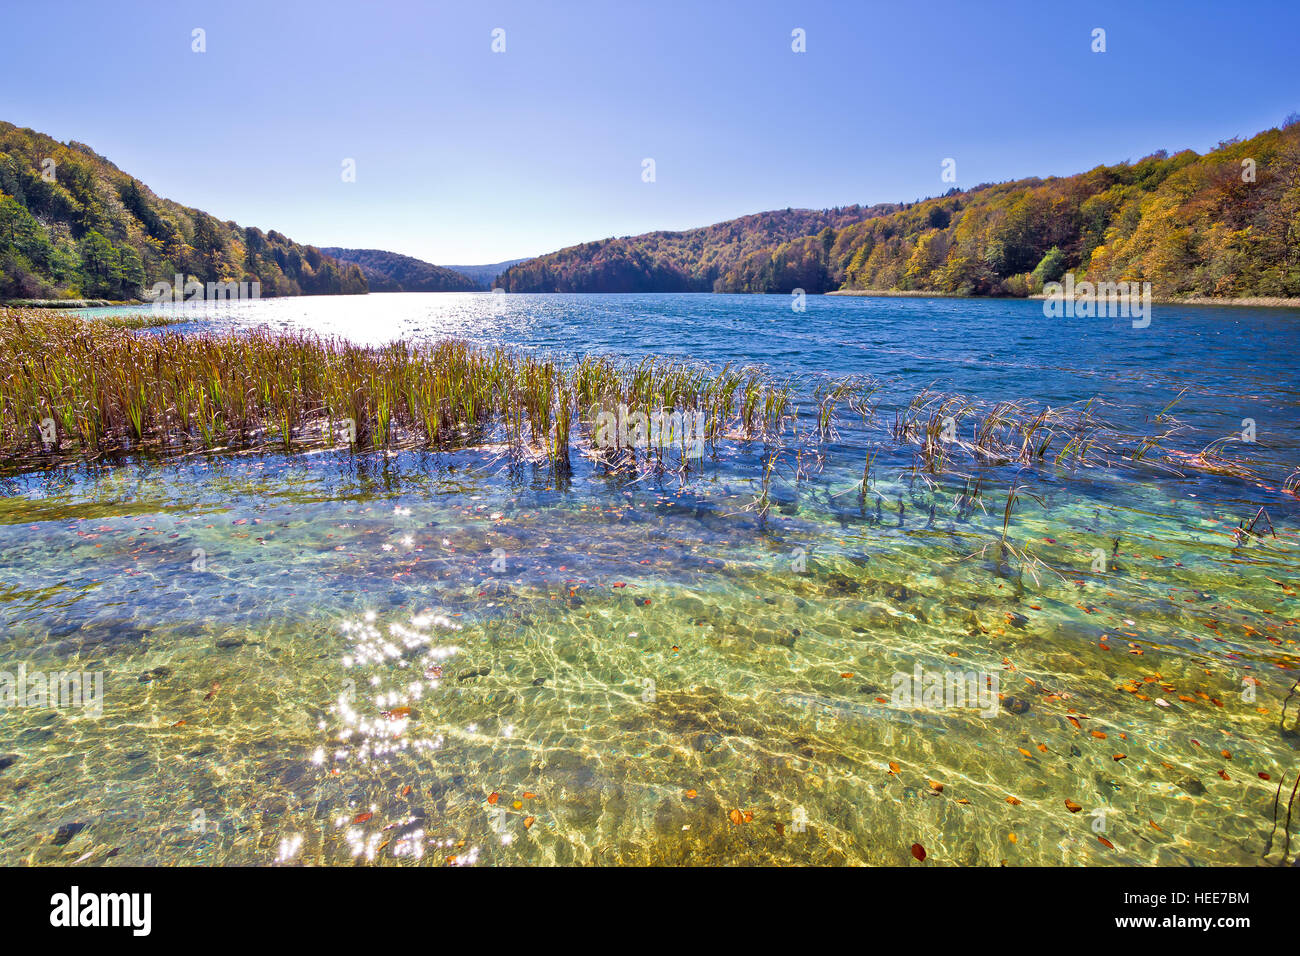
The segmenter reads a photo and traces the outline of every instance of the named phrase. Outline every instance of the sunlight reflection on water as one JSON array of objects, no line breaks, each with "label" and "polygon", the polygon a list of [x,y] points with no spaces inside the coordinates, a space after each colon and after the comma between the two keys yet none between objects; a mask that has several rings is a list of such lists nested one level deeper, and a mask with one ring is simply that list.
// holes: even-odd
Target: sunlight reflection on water
[{"label": "sunlight reflection on water", "polygon": [[[1042,565],[1030,575],[999,549],[1009,471],[992,471],[984,509],[954,508],[961,484],[929,487],[898,476],[907,459],[881,450],[878,509],[841,492],[861,477],[864,439],[848,427],[812,480],[778,480],[769,521],[754,510],[756,449],[734,447],[683,486],[651,478],[627,487],[580,459],[571,483],[472,454],[257,456],[65,471],[8,479],[0,504],[0,663],[103,671],[104,715],[23,707],[0,711],[1,800],[9,825],[0,862],[501,864],[626,863],[915,863],[908,847],[921,843],[933,864],[1259,863],[1276,781],[1295,770],[1294,732],[1280,710],[1296,673],[1297,504],[1274,488],[1208,475],[1050,470],[1023,477],[1045,500],[1011,512],[1007,540]],[[1252,412],[1269,438],[1258,459],[1273,483],[1296,458],[1295,320],[1246,310],[1157,311],[1148,339],[1098,324],[1050,336],[1030,304],[816,299],[793,326],[781,296],[511,297],[498,314],[482,294],[265,301],[222,317],[236,325],[305,326],[378,342],[400,335],[455,335],[564,352],[670,350],[712,361],[765,361],[783,373],[870,371],[901,395],[933,381],[983,397],[1083,398],[1101,389],[1141,426],[1188,381],[1186,447],[1196,449]],[[996,715],[895,701],[890,681],[917,668],[996,674],[1003,697]],[[1264,504],[1279,534],[1241,547],[1231,531]]]}]

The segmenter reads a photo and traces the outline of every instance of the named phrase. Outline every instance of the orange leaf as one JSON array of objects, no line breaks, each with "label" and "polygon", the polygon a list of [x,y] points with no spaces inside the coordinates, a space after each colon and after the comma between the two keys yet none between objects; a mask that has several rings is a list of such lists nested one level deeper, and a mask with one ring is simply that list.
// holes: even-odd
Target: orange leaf
[{"label": "orange leaf", "polygon": [[1091,735],[1096,738],[1101,739],[1107,739],[1107,734],[1102,731],[1095,731],[1091,731]]},{"label": "orange leaf", "polygon": [[1066,808],[1072,813],[1076,813],[1081,810],[1081,806],[1068,798],[1065,801]]},{"label": "orange leaf", "polygon": [[1080,729],[1080,724],[1076,717],[1068,716],[1067,719],[1076,729]]},{"label": "orange leaf", "polygon": [[1018,798],[1013,796],[1009,796],[1005,799],[1007,803],[1013,805],[1019,805],[1023,802]]},{"label": "orange leaf", "polygon": [[537,795],[533,792],[529,791],[525,791],[523,794],[523,799],[534,799]]},{"label": "orange leaf", "polygon": [[896,762],[890,761],[889,764],[889,770],[890,774],[898,774],[900,771],[900,767]]},{"label": "orange leaf", "polygon": [[1114,845],[1110,841],[1104,837],[1099,836],[1098,839],[1103,845],[1110,849],[1114,849]]},{"label": "orange leaf", "polygon": [[499,792],[493,792],[488,796],[487,801],[490,805],[495,805],[499,801],[500,797]]},{"label": "orange leaf", "polygon": [[695,799],[698,795],[696,789],[688,789],[685,794],[688,799]]},{"label": "orange leaf", "polygon": [[361,824],[366,822],[373,817],[373,813],[369,812],[363,812],[354,817],[353,822],[355,824]]},{"label": "orange leaf", "polygon": [[533,816],[529,816],[525,818],[524,823],[525,828],[528,829],[535,823],[536,818]]},{"label": "orange leaf", "polygon": [[919,861],[925,861],[927,854],[924,848],[918,843],[911,844],[910,850],[913,857]]}]

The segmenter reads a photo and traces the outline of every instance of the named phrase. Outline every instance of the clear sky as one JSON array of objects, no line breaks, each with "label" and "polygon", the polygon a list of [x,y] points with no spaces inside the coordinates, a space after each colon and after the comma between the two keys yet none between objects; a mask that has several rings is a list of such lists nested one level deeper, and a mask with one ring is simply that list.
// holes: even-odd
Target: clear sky
[{"label": "clear sky", "polygon": [[[0,119],[87,144],[167,198],[312,244],[384,248],[444,264],[471,264],[527,256],[599,237],[697,226],[764,209],[906,200],[942,193],[941,160],[955,158],[958,187],[1035,175],[1067,174],[1165,149],[1197,149],[1277,125],[1300,106],[1300,4],[1297,0],[1125,2],[900,2],[560,0],[505,2],[212,0],[179,2],[0,0]],[[1106,29],[1106,53],[1092,53],[1092,30]],[[206,53],[192,52],[192,29],[206,30]],[[655,159],[655,183],[641,181],[644,158]],[[806,32],[806,53],[790,49],[795,28]],[[356,182],[341,181],[345,158],[356,161]],[[491,51],[495,28],[505,30],[505,53]]]}]

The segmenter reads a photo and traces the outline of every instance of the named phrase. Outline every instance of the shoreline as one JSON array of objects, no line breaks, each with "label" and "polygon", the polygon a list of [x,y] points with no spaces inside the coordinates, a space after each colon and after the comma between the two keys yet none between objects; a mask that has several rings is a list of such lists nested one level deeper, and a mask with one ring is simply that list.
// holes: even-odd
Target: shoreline
[{"label": "shoreline", "polygon": [[[1300,297],[1210,297],[1198,296],[1185,298],[1153,297],[1151,303],[1165,305],[1246,307],[1251,308],[1300,309]],[[907,290],[834,290],[822,294],[828,296],[840,296],[874,298],[964,299],[990,301],[1008,300],[1015,301],[1043,301],[1051,297],[1041,293],[1025,296],[985,296],[933,291]],[[153,305],[142,300],[69,299],[64,300],[30,299],[0,301],[0,308],[73,309]],[[584,295],[621,294],[626,293],[577,293]],[[783,293],[740,293],[754,295]],[[696,293],[701,294],[736,294],[732,293]]]},{"label": "shoreline", "polygon": [[[1220,298],[1199,296],[1186,298],[1152,297],[1152,303],[1166,305],[1220,306],[1300,309],[1300,298],[1290,297],[1226,297]],[[835,290],[824,294],[830,296],[935,298],[949,298],[979,300],[1010,300],[1019,301],[1046,300],[1050,297],[1041,293],[1023,297],[1015,296],[983,296],[941,292],[931,292],[911,290]]]},{"label": "shoreline", "polygon": [[145,304],[142,300],[126,300],[82,299],[17,299],[0,301],[0,308],[28,308],[51,309],[91,308],[138,305]]}]

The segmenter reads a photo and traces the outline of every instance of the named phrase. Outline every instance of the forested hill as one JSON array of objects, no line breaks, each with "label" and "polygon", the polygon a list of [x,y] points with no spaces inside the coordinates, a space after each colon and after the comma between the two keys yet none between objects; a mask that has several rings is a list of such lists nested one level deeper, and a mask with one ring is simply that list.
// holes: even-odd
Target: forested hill
[{"label": "forested hill", "polygon": [[496,279],[510,267],[527,260],[523,258],[519,258],[492,264],[472,265],[448,265],[444,267],[465,274],[478,283],[480,287],[486,290],[496,287]]},{"label": "forested hill", "polygon": [[496,285],[510,292],[644,292],[713,291],[718,279],[747,259],[785,241],[836,230],[869,217],[882,215],[901,208],[895,204],[866,208],[854,206],[828,210],[789,209],[759,213],[705,227],[679,232],[660,231],[633,237],[612,238],[570,247],[511,266],[497,280]]},{"label": "forested hill", "polygon": [[371,290],[377,292],[420,292],[475,291],[484,287],[475,279],[446,267],[437,266],[416,258],[382,250],[321,247],[323,252],[342,261],[357,264],[365,274]]},{"label": "forested hill", "polygon": [[842,289],[910,290],[982,295],[1027,295],[1071,270],[1079,281],[1150,281],[1155,296],[1300,297],[1300,120],[1292,116],[1282,128],[1265,131],[1246,141],[1226,141],[1204,156],[1187,149],[1171,156],[1163,153],[1066,177],[986,185],[911,204],[814,212],[803,210],[761,214],[682,233],[658,233],[573,246],[511,268],[497,283],[512,291],[650,291],[821,292]]},{"label": "forested hill", "polygon": [[149,188],[88,147],[75,141],[63,144],[43,134],[0,122],[0,298],[72,298],[137,299],[157,281],[173,282],[176,273],[200,281],[259,281],[261,297],[307,294],[364,293],[369,289],[360,267],[340,263],[313,247],[294,243],[282,234],[219,220],[205,212],[158,197]]}]

